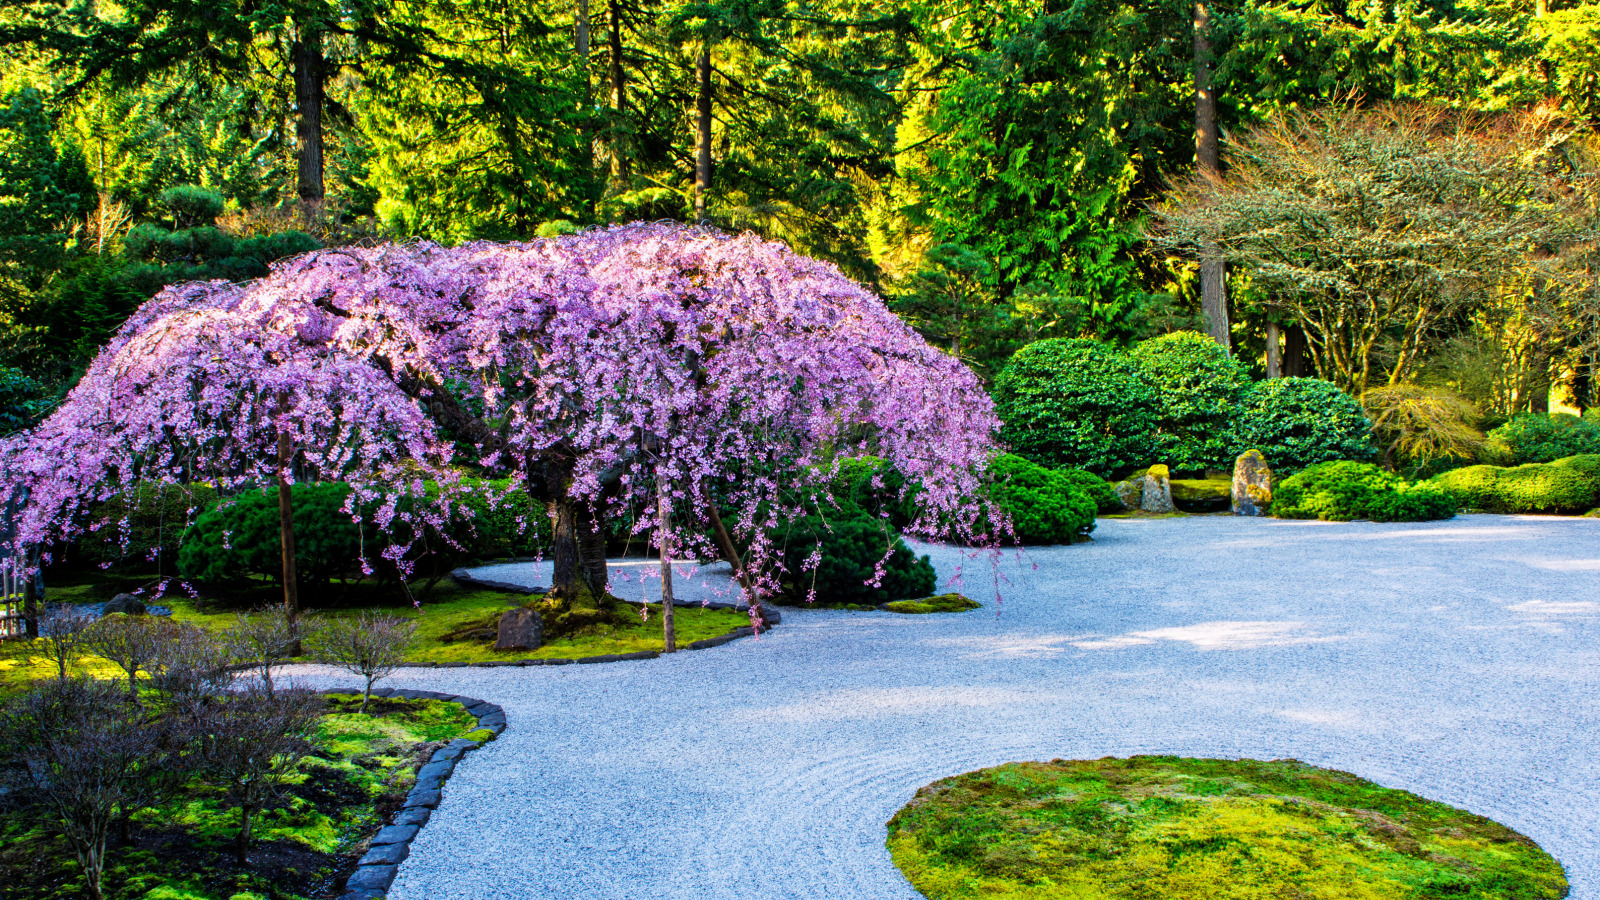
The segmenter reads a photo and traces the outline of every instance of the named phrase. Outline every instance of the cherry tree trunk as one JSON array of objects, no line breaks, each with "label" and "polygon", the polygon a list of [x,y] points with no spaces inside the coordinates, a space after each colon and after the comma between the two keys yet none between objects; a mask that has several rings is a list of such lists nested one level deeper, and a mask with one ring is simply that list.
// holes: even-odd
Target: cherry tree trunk
[{"label": "cherry tree trunk", "polygon": [[664,485],[659,489],[658,502],[659,541],[660,549],[660,568],[663,614],[664,653],[672,653],[676,651],[676,644],[670,520],[671,512],[670,490]]},{"label": "cherry tree trunk", "polygon": [[[287,429],[280,424],[278,436],[277,478],[283,590],[285,611],[291,622],[297,618],[299,611],[293,518],[291,478],[294,452],[291,435]],[[289,413],[289,400],[286,394],[280,398],[280,414],[286,418]]]}]

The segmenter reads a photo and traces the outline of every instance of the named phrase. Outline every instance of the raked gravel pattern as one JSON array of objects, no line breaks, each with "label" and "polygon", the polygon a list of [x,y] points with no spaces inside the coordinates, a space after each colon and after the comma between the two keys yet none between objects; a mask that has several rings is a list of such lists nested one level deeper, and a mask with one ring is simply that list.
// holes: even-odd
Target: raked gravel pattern
[{"label": "raked gravel pattern", "polygon": [[[392,889],[391,900],[494,900],[504,898],[699,900],[916,900],[885,851],[885,822],[926,782],[1001,762],[1147,753],[1299,760],[1344,770],[1491,817],[1535,839],[1566,866],[1574,900],[1600,900],[1600,769],[1595,689],[1600,661],[1600,520],[1469,516],[1429,524],[1311,523],[1213,517],[1102,521],[1091,544],[1007,554],[999,565],[1003,603],[994,604],[994,564],[947,547],[925,547],[945,580],[965,568],[963,591],[987,605],[963,614],[909,617],[877,612],[785,611],[782,625],[763,638],[648,661],[530,668],[403,670],[385,684],[471,695],[505,706],[508,732],[460,764]],[[535,566],[500,566],[489,577],[541,583]],[[726,575],[702,573],[695,586],[678,580],[678,591],[726,589]],[[348,681],[310,667],[301,671],[322,685]]]}]

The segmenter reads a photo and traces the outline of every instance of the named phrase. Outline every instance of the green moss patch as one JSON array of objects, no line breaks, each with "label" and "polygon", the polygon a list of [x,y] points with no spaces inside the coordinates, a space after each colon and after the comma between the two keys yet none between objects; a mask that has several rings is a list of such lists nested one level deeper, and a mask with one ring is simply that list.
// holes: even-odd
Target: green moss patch
[{"label": "green moss patch", "polygon": [[882,608],[888,611],[905,614],[922,614],[959,612],[981,608],[981,604],[958,593],[945,594],[917,600],[902,600],[885,604]]},{"label": "green moss patch", "polygon": [[1343,773],[1289,761],[1262,762],[1150,757],[1008,764],[943,780],[924,788],[888,823],[888,848],[904,875],[929,899],[984,898],[988,900],[1200,900],[1407,900],[1564,898],[1569,890],[1561,866],[1535,843],[1491,820]]},{"label": "green moss patch", "polygon": [[[290,779],[281,796],[262,812],[256,827],[258,841],[246,866],[236,865],[232,851],[237,817],[215,790],[193,783],[174,802],[135,814],[129,844],[112,847],[106,878],[107,900],[302,900],[336,896],[367,842],[401,805],[421,764],[444,742],[475,734],[476,720],[457,703],[374,697],[366,714],[355,714],[359,696],[333,696],[313,738],[316,750]],[[69,845],[46,830],[43,810],[14,804],[0,811],[0,897],[39,900],[80,900],[85,889]]]}]

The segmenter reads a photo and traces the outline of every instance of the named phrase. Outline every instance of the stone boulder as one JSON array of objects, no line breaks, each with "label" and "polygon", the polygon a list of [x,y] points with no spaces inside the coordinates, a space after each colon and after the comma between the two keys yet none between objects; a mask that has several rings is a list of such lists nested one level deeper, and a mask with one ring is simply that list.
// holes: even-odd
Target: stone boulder
[{"label": "stone boulder", "polygon": [[1113,487],[1124,509],[1131,510],[1139,509],[1141,503],[1143,486],[1142,477],[1137,476],[1115,483]]},{"label": "stone boulder", "polygon": [[1169,468],[1164,465],[1155,465],[1148,469],[1142,480],[1142,492],[1140,506],[1141,511],[1160,514],[1176,512],[1172,499]]},{"label": "stone boulder", "polygon": [[538,613],[533,610],[519,607],[506,612],[499,619],[495,650],[535,650],[542,644],[542,620]]},{"label": "stone boulder", "polygon": [[147,611],[145,604],[134,595],[127,593],[120,593],[115,596],[102,607],[102,614],[107,615],[115,613],[121,613],[129,615],[144,615]]},{"label": "stone boulder", "polygon": [[1272,498],[1272,472],[1262,454],[1257,450],[1252,449],[1239,456],[1236,461],[1232,481],[1231,494],[1233,514],[1243,516],[1267,516]]}]

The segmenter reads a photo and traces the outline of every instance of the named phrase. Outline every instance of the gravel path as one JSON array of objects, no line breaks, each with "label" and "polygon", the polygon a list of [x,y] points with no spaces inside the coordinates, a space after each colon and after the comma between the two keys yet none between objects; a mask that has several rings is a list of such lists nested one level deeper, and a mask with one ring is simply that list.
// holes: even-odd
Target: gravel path
[{"label": "gravel path", "polygon": [[[1031,551],[1001,564],[1005,599],[996,615],[989,561],[965,560],[967,593],[987,606],[965,614],[921,617],[801,609],[760,640],[645,662],[551,668],[407,670],[386,684],[461,693],[502,704],[511,722],[507,734],[460,765],[390,894],[392,900],[492,900],[500,898],[916,900],[884,850],[885,822],[921,785],[945,776],[1012,760],[1152,753],[1301,760],[1350,772],[1490,816],[1536,839],[1566,866],[1576,900],[1600,900],[1600,728],[1593,689],[1600,667],[1600,520],[1474,516],[1423,525],[1325,524],[1218,518],[1102,521],[1093,544]],[[959,550],[931,547],[943,579],[965,562]],[[505,566],[493,578],[538,578],[528,567]]]}]

